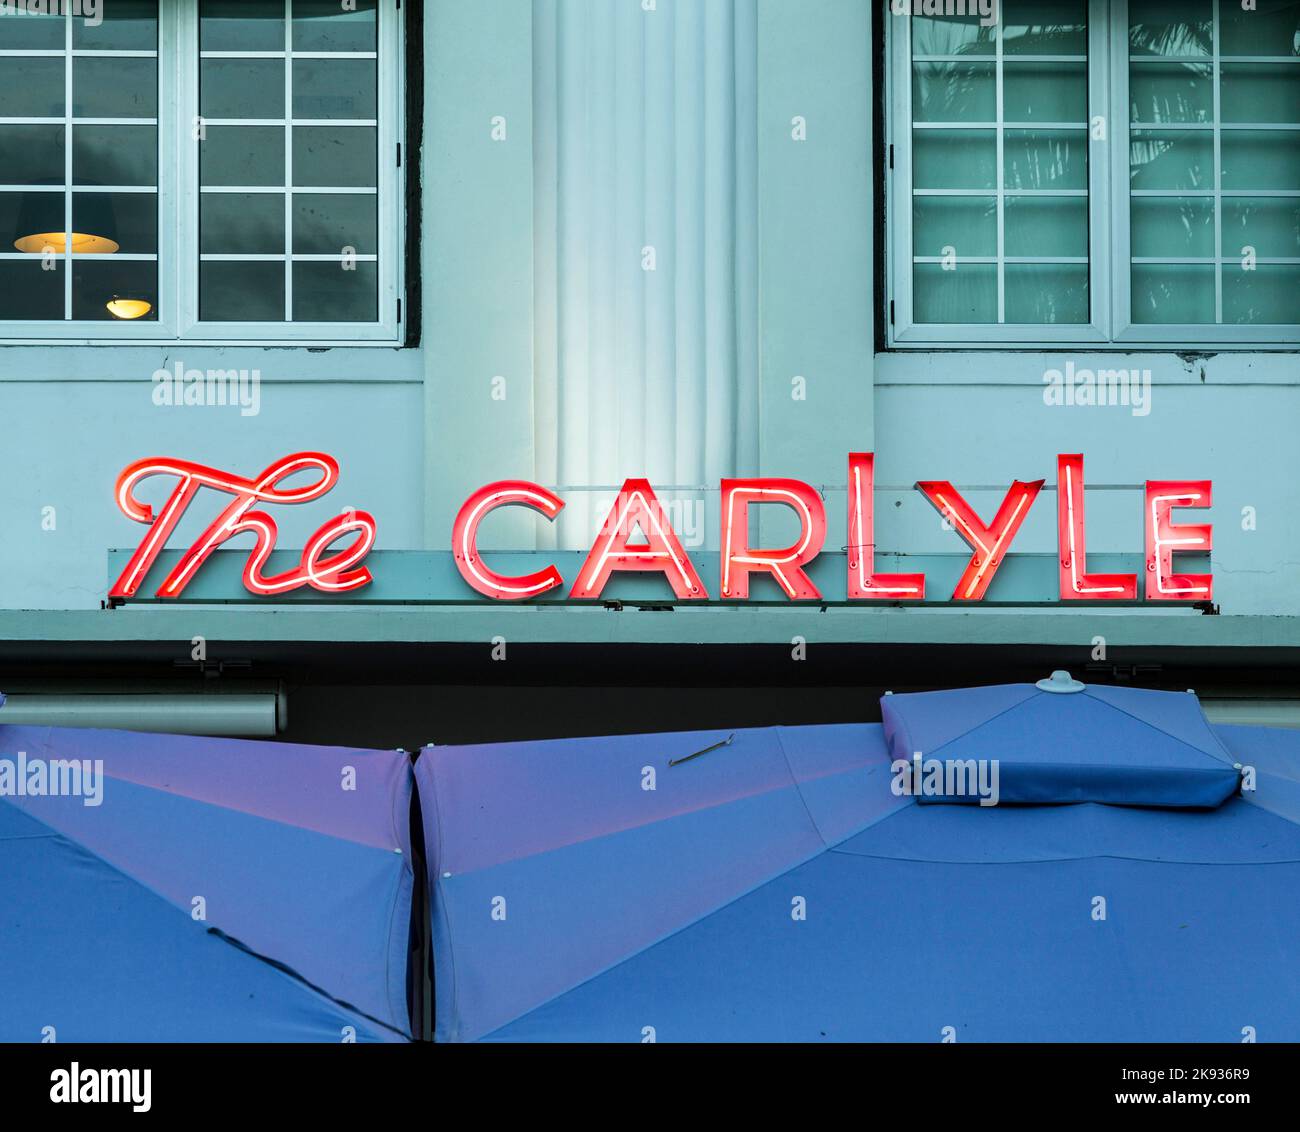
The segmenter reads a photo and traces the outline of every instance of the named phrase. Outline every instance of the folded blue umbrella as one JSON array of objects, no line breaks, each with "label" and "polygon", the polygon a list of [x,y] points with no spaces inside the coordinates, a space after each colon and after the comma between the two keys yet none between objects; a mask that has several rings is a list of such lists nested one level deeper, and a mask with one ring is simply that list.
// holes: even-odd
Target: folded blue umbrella
[{"label": "folded blue umbrella", "polygon": [[410,768],[404,753],[110,731],[4,726],[0,712],[0,1041],[401,1041],[409,1038],[406,986],[412,887],[409,842]]},{"label": "folded blue umbrella", "polygon": [[[1300,733],[1209,727],[1192,695],[1109,688],[1059,688],[1020,685],[884,698],[886,725],[836,725],[633,736],[425,749],[415,767],[426,829],[434,922],[436,1037],[456,1041],[1272,1041],[1300,1039],[1300,901]],[[912,789],[916,751],[943,763],[1006,759],[998,805],[954,804],[979,800],[949,792],[928,798]]]}]

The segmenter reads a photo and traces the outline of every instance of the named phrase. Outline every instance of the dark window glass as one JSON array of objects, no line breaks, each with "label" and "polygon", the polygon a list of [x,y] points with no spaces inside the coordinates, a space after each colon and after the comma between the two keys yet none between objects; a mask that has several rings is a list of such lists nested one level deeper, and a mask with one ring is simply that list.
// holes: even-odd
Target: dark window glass
[{"label": "dark window glass", "polygon": [[141,117],[152,118],[157,116],[157,60],[151,58],[91,57],[74,57],[73,74],[73,115],[79,117],[122,118]]},{"label": "dark window glass", "polygon": [[200,7],[200,49],[206,51],[279,51],[285,48],[284,4],[268,3],[264,0],[202,0]]},{"label": "dark window glass", "polygon": [[[65,58],[33,56],[0,57],[0,90],[4,91],[2,114],[8,117],[63,117],[65,110]],[[10,22],[0,15],[0,25]]]},{"label": "dark window glass", "polygon": [[200,264],[200,318],[204,321],[283,321],[285,316],[285,275],[283,262],[261,261],[255,262],[209,261]]},{"label": "dark window glass", "polygon": [[221,59],[203,59],[200,64],[200,113],[202,117],[212,119],[278,119],[284,117],[284,61],[280,59]]},{"label": "dark window glass", "polygon": [[300,187],[373,187],[376,183],[376,130],[372,127],[295,127],[293,131],[293,183]]},{"label": "dark window glass", "polygon": [[9,184],[62,184],[65,178],[64,161],[64,124],[0,124],[0,179]]},{"label": "dark window glass", "polygon": [[284,127],[208,126],[200,146],[200,177],[203,186],[283,186],[285,171]]},{"label": "dark window glass", "polygon": [[91,24],[85,18],[73,17],[73,48],[92,50],[157,50],[157,0],[101,0],[99,7],[99,23]]},{"label": "dark window glass", "polygon": [[376,264],[372,262],[356,263],[352,270],[345,270],[343,264],[327,262],[294,262],[293,267],[293,318],[299,322],[374,322],[377,317],[377,279]]},{"label": "dark window glass", "polygon": [[295,0],[292,7],[293,23],[293,50],[298,51],[340,51],[355,52],[376,50],[376,23],[375,0],[357,0],[356,11],[343,11],[339,0]]},{"label": "dark window glass", "polygon": [[113,256],[99,256],[92,258],[73,258],[72,305],[73,318],[78,320],[121,321],[109,308],[109,303],[118,300],[135,300],[149,303],[150,309],[134,321],[156,321],[158,317],[157,286],[157,261],[140,261],[119,259]]},{"label": "dark window glass", "polygon": [[375,60],[339,59],[295,59],[293,66],[293,118],[314,119],[374,119],[377,115],[376,64]]},{"label": "dark window glass", "polygon": [[80,185],[104,185],[153,186],[157,179],[157,130],[155,126],[91,125],[73,124],[73,182]]},{"label": "dark window glass", "polygon": [[280,193],[241,194],[235,193],[204,193],[201,198],[200,215],[200,251],[205,254],[282,254],[285,246],[285,196]]},{"label": "dark window glass", "polygon": [[293,197],[293,251],[298,254],[343,254],[343,247],[350,247],[358,254],[375,254],[377,250],[376,196],[369,194],[298,194]]},{"label": "dark window glass", "polygon": [[120,252],[156,254],[158,249],[157,233],[158,199],[154,193],[113,193],[109,194],[78,192],[73,195],[73,228],[75,232],[102,233],[110,237],[117,245]]},{"label": "dark window glass", "polygon": [[0,320],[63,320],[64,311],[63,263],[57,260],[49,261],[49,271],[40,257],[33,256],[30,260],[0,260]]}]

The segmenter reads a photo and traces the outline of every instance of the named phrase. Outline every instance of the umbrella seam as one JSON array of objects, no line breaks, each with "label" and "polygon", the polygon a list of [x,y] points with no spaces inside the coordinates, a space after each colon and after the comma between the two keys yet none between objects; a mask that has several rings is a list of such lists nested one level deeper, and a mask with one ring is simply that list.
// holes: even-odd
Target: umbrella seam
[{"label": "umbrella seam", "polygon": [[[1046,693],[1036,689],[1029,692],[1021,699],[982,721],[976,727],[981,728],[1022,706],[1030,700]],[[934,755],[959,739],[972,733],[975,727],[943,741],[940,745],[928,753]],[[903,727],[908,743],[908,751],[912,751],[911,733],[904,718]],[[903,714],[895,712],[901,719]],[[994,689],[1000,685],[991,685]],[[1031,687],[1024,684],[1026,688]]]},{"label": "umbrella seam", "polygon": [[[1148,721],[1143,719],[1132,712],[1103,698],[1091,694],[1089,688],[1083,693],[1098,703],[1111,708],[1160,733],[1166,735],[1187,746],[1194,746],[1173,733]],[[1230,765],[1236,761],[1206,719],[1197,698],[1197,707],[1206,731]],[[1213,752],[1205,751],[1199,747],[1192,747],[1214,758]]]}]

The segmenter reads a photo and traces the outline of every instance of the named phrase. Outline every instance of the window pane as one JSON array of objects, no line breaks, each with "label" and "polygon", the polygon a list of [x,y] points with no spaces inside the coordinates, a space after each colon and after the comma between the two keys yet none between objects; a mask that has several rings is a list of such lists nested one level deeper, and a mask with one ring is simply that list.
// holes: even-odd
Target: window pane
[{"label": "window pane", "polygon": [[959,264],[955,270],[944,270],[940,264],[915,264],[914,271],[913,318],[918,323],[942,323],[981,324],[996,323],[998,318],[997,285],[997,264]]},{"label": "window pane", "polygon": [[36,13],[30,11],[22,13],[7,13],[21,18],[6,18],[0,15],[0,50],[64,50],[66,43],[65,19],[61,16]]},{"label": "window pane", "polygon": [[248,262],[210,261],[200,263],[200,319],[204,321],[283,321],[285,316],[285,270],[283,262]]},{"label": "window pane", "polygon": [[73,18],[73,45],[75,49],[112,50],[157,50],[157,0],[101,0],[99,7],[100,23],[93,25],[83,18]]},{"label": "window pane", "polygon": [[296,186],[313,188],[356,187],[373,187],[376,183],[376,130],[371,127],[293,127],[293,182]]},{"label": "window pane", "polygon": [[1026,197],[1008,196],[1005,201],[1004,250],[1008,256],[1058,256],[1085,257],[1089,255],[1087,198],[1083,197]]},{"label": "window pane", "polygon": [[1215,320],[1215,269],[1213,264],[1176,265],[1154,264],[1134,264],[1132,268],[1132,314],[1135,324],[1212,324]]},{"label": "window pane", "polygon": [[1292,198],[1262,197],[1258,198],[1226,198],[1223,202],[1223,248],[1226,255],[1244,254],[1242,248],[1253,247],[1257,256],[1271,258],[1300,257],[1300,199]]},{"label": "window pane", "polygon": [[105,118],[138,117],[152,118],[157,116],[157,60],[152,58],[76,57],[73,64],[73,115],[79,117],[100,117]]},{"label": "window pane", "polygon": [[[1300,123],[1300,64],[1267,65],[1263,64],[1227,64],[1222,67],[1221,90],[1221,121],[1237,123]],[[1292,144],[1300,144],[1299,138]]]},{"label": "window pane", "polygon": [[1008,122],[1086,122],[1088,115],[1088,95],[1085,63],[1025,62],[1004,64],[1003,95],[1003,119]]},{"label": "window pane", "polygon": [[1300,55],[1300,2],[1280,3],[1257,4],[1249,10],[1244,10],[1239,4],[1223,3],[1220,8],[1220,53],[1229,56],[1256,55]]},{"label": "window pane", "polygon": [[298,193],[293,198],[293,252],[299,254],[344,254],[343,248],[351,248],[355,254],[377,254],[377,197],[369,194],[330,195]]},{"label": "window pane", "polygon": [[943,15],[925,16],[913,16],[911,30],[914,57],[934,55],[991,55],[995,54],[994,26],[982,27],[978,15],[947,16]]},{"label": "window pane", "polygon": [[1214,150],[1213,137],[1210,131],[1159,131],[1133,130],[1130,139],[1130,184],[1134,190],[1157,190],[1213,189],[1214,185]]},{"label": "window pane", "polygon": [[376,51],[376,27],[375,0],[357,0],[356,11],[344,11],[337,0],[294,0],[292,9],[293,19],[293,50],[298,51]]},{"label": "window pane", "polygon": [[913,187],[919,189],[946,189],[957,188],[992,189],[996,187],[996,135],[994,131],[964,130],[960,131],[938,130],[913,131]]},{"label": "window pane", "polygon": [[75,232],[102,234],[115,242],[122,253],[158,253],[157,234],[158,197],[152,193],[123,193],[105,194],[80,192],[73,194],[73,228]]},{"label": "window pane", "polygon": [[[61,57],[12,57],[0,57],[0,87],[3,91],[3,107],[0,112],[9,117],[63,117],[65,102],[65,60]],[[23,20],[6,20],[0,16],[0,24],[19,22]]]},{"label": "window pane", "polygon": [[157,286],[157,262],[124,260],[110,256],[101,256],[93,259],[73,257],[72,318],[80,320],[121,321],[109,308],[110,301],[127,299],[147,302],[150,309],[139,317],[138,321],[156,321],[158,317]]},{"label": "window pane", "polygon": [[157,130],[155,126],[92,125],[73,124],[73,180],[76,185],[152,186],[156,184],[157,152]]},{"label": "window pane", "polygon": [[1249,272],[1236,265],[1224,265],[1223,270],[1223,321],[1228,324],[1300,324],[1300,265],[1261,265]]},{"label": "window pane", "polygon": [[208,126],[200,146],[200,179],[204,186],[283,186],[285,182],[285,127]]},{"label": "window pane", "polygon": [[1086,0],[1004,0],[1000,7],[1004,42],[1003,49],[1005,54],[1086,55]]},{"label": "window pane", "polygon": [[338,59],[296,59],[293,64],[293,117],[307,119],[375,119],[377,110],[376,64],[374,60]]},{"label": "window pane", "polygon": [[270,3],[265,0],[202,0],[200,7],[200,48],[204,51],[283,51],[285,47],[284,4],[278,2]]},{"label": "window pane", "polygon": [[1214,257],[1215,251],[1214,205],[1212,198],[1138,197],[1131,201],[1131,250],[1133,256],[1147,258],[1170,257]]},{"label": "window pane", "polygon": [[221,58],[200,60],[200,115],[209,119],[281,119],[285,116],[284,73],[284,59],[240,59]]},{"label": "window pane", "polygon": [[919,122],[990,122],[996,119],[996,78],[994,65],[989,62],[960,62],[918,63],[913,66],[913,120]]},{"label": "window pane", "polygon": [[1010,189],[1087,189],[1087,131],[1036,131],[1011,129],[1004,132],[1004,185]]},{"label": "window pane", "polygon": [[1251,190],[1274,189],[1293,191],[1300,190],[1300,145],[1295,132],[1271,131],[1228,131],[1223,134],[1221,142],[1223,163],[1222,186],[1225,190]]},{"label": "window pane", "polygon": [[1130,69],[1130,121],[1145,124],[1210,122],[1213,118],[1214,94],[1213,72],[1211,67],[1191,64],[1133,63]]},{"label": "window pane", "polygon": [[1089,305],[1088,268],[1086,264],[1006,264],[1005,269],[1005,321],[1009,323],[1062,324],[1086,324],[1089,319]]},{"label": "window pane", "polygon": [[1130,52],[1135,55],[1150,55],[1178,57],[1211,55],[1213,51],[1213,26],[1211,0],[1129,0],[1129,34]]},{"label": "window pane", "polygon": [[201,195],[200,216],[200,250],[206,254],[282,254],[285,248],[285,195],[280,193],[241,194],[233,193],[205,193]]},{"label": "window pane", "polygon": [[371,262],[356,263],[353,270],[344,270],[341,263],[315,262],[294,262],[293,267],[293,318],[300,322],[374,322],[377,317],[377,265]]},{"label": "window pane", "polygon": [[916,197],[913,203],[913,254],[921,256],[938,256],[946,254],[945,248],[954,248],[959,258],[970,256],[993,256],[997,254],[997,218],[996,197]]},{"label": "window pane", "polygon": [[62,261],[49,260],[49,271],[40,257],[35,256],[28,260],[0,260],[0,320],[32,320],[37,321],[62,320],[64,316],[64,269]]},{"label": "window pane", "polygon": [[0,170],[0,178],[11,184],[62,184],[65,178],[64,163],[64,124],[0,124]]},{"label": "window pane", "polygon": [[[65,227],[64,196],[63,192],[0,192],[0,234],[4,235],[0,243],[0,252],[8,253],[17,250],[41,250],[39,246],[21,246],[31,237],[51,233],[62,234]],[[42,247],[48,242],[40,241]]]}]

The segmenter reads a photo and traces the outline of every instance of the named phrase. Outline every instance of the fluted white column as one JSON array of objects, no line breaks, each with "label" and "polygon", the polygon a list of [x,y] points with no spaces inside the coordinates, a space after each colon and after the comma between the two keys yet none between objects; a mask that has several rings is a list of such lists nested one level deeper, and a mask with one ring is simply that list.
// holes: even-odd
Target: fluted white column
[{"label": "fluted white column", "polygon": [[586,546],[613,493],[625,476],[645,474],[670,497],[701,497],[697,487],[712,485],[707,511],[715,509],[718,477],[757,469],[757,403],[756,0],[534,0],[535,416],[537,476],[564,488],[569,504],[556,532],[561,546]]}]

